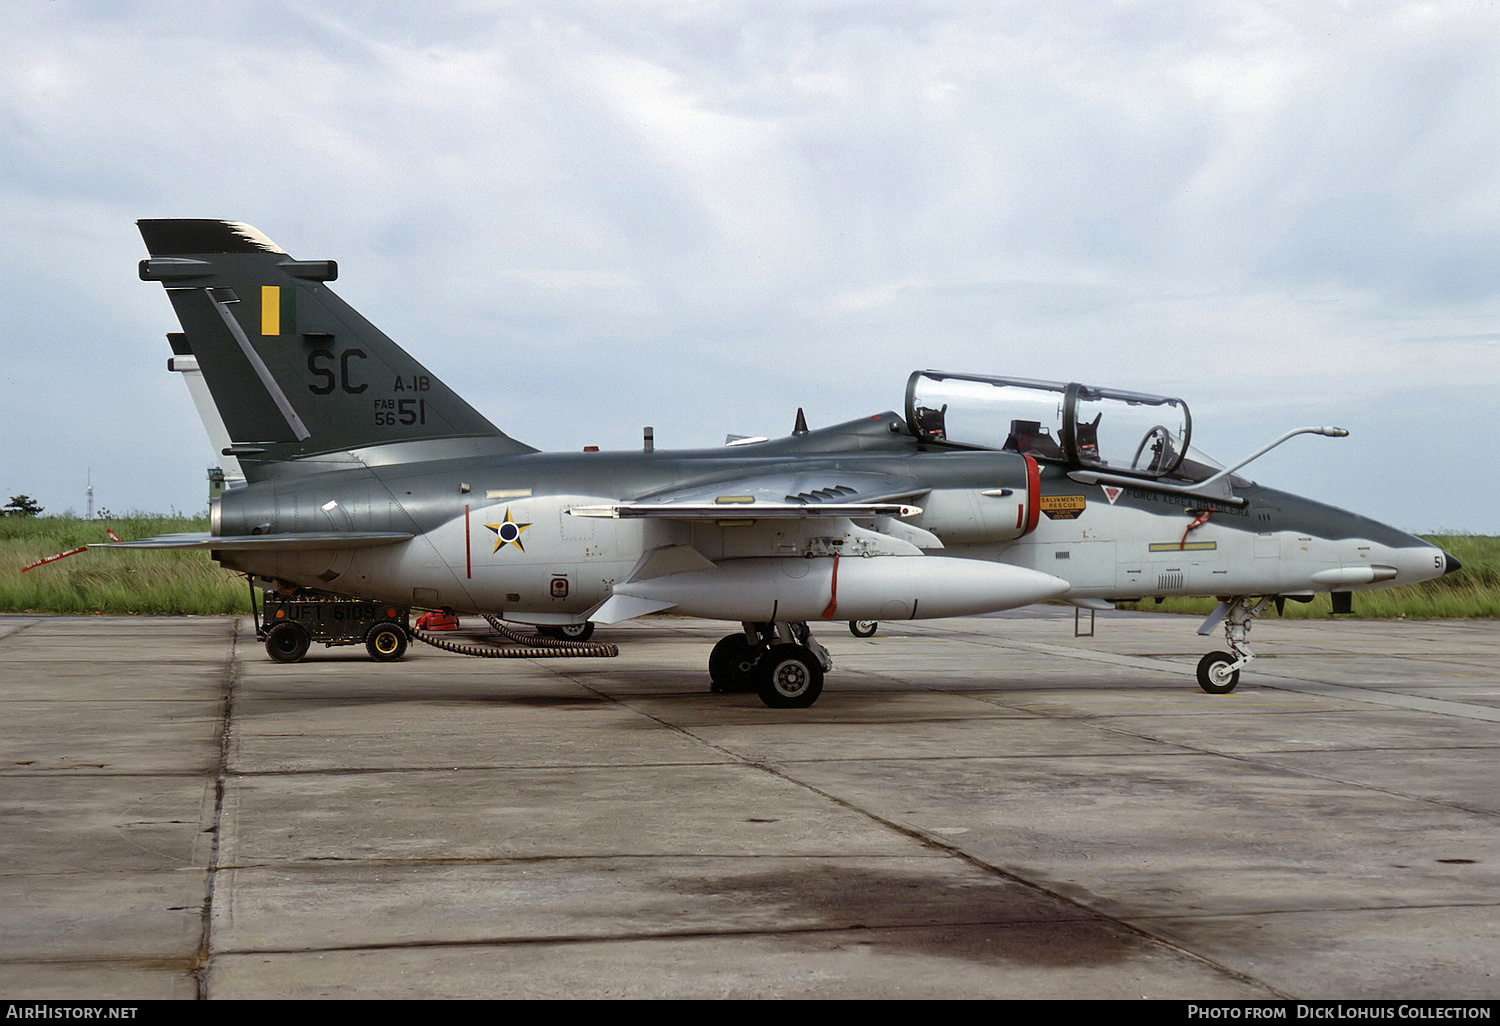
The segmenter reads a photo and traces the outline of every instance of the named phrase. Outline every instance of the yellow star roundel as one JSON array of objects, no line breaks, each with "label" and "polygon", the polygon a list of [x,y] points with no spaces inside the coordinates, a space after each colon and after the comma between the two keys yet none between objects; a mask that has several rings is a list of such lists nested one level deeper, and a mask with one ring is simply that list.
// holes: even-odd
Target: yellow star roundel
[{"label": "yellow star roundel", "polygon": [[531,523],[516,523],[509,508],[507,508],[503,522],[483,525],[489,529],[496,532],[497,537],[493,552],[498,552],[502,547],[513,545],[524,553],[524,546],[520,540],[522,533],[531,527]]}]

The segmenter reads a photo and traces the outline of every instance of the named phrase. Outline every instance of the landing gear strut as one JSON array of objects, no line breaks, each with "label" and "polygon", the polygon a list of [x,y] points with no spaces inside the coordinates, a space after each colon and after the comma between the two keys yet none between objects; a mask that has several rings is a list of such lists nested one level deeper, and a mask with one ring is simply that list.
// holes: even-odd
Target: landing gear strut
[{"label": "landing gear strut", "polygon": [[824,672],[833,666],[826,649],[813,639],[805,622],[783,623],[745,623],[743,632],[726,636],[716,644],[709,658],[711,690],[721,692],[740,692],[754,690],[769,708],[805,708],[811,706],[822,692]]},{"label": "landing gear strut", "polygon": [[1199,634],[1208,634],[1222,619],[1226,640],[1231,652],[1216,651],[1204,655],[1197,666],[1197,682],[1205,692],[1213,694],[1228,694],[1237,686],[1241,669],[1256,657],[1248,645],[1248,635],[1253,622],[1273,602],[1274,596],[1267,596],[1256,600],[1246,595],[1222,601],[1199,630]]}]

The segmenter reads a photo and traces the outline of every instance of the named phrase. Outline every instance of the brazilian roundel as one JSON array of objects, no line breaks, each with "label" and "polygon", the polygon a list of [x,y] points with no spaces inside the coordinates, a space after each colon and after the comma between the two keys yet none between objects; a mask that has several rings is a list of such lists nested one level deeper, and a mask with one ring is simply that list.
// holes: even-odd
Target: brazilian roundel
[{"label": "brazilian roundel", "polygon": [[525,549],[520,536],[533,525],[529,523],[517,523],[508,507],[502,522],[483,525],[488,529],[495,531],[497,536],[493,552],[497,552],[503,547],[512,545],[524,553]]}]

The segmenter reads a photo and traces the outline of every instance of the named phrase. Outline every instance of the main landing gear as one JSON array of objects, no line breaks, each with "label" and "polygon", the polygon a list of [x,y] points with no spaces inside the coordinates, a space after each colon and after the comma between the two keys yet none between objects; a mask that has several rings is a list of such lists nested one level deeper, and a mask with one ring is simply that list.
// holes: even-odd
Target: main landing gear
[{"label": "main landing gear", "polygon": [[792,623],[745,623],[743,632],[726,636],[716,644],[709,657],[710,689],[717,692],[736,692],[755,691],[767,707],[774,708],[805,708],[811,706],[821,693],[825,671],[832,668],[832,661],[826,649],[813,639],[805,622]]},{"label": "main landing gear", "polygon": [[554,626],[541,626],[537,628],[537,633],[552,639],[582,642],[590,639],[594,633],[595,625],[591,620],[580,624],[570,624]]},{"label": "main landing gear", "polygon": [[1253,597],[1241,596],[1230,599],[1223,599],[1197,632],[1201,635],[1209,634],[1219,622],[1223,622],[1226,640],[1232,652],[1214,651],[1203,656],[1197,667],[1197,681],[1204,691],[1213,694],[1230,693],[1238,684],[1241,669],[1255,657],[1248,644],[1248,635],[1253,622],[1275,599],[1271,595],[1257,600]]}]

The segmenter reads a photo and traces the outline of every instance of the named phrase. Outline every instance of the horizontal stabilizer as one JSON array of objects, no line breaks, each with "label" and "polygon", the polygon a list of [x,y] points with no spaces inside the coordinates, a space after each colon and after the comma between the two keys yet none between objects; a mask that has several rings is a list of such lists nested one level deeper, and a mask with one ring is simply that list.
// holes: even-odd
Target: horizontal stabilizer
[{"label": "horizontal stabilizer", "polygon": [[92,543],[89,548],[163,549],[192,550],[319,550],[361,548],[389,545],[410,540],[414,535],[406,532],[308,532],[252,535],[214,536],[204,532],[165,535],[144,539],[120,542]]},{"label": "horizontal stabilizer", "polygon": [[574,516],[617,519],[646,518],[689,520],[753,519],[782,519],[878,517],[911,517],[923,512],[920,507],[893,503],[828,503],[812,504],[756,502],[727,502],[723,503],[628,503],[609,505],[571,507],[567,512]]}]

